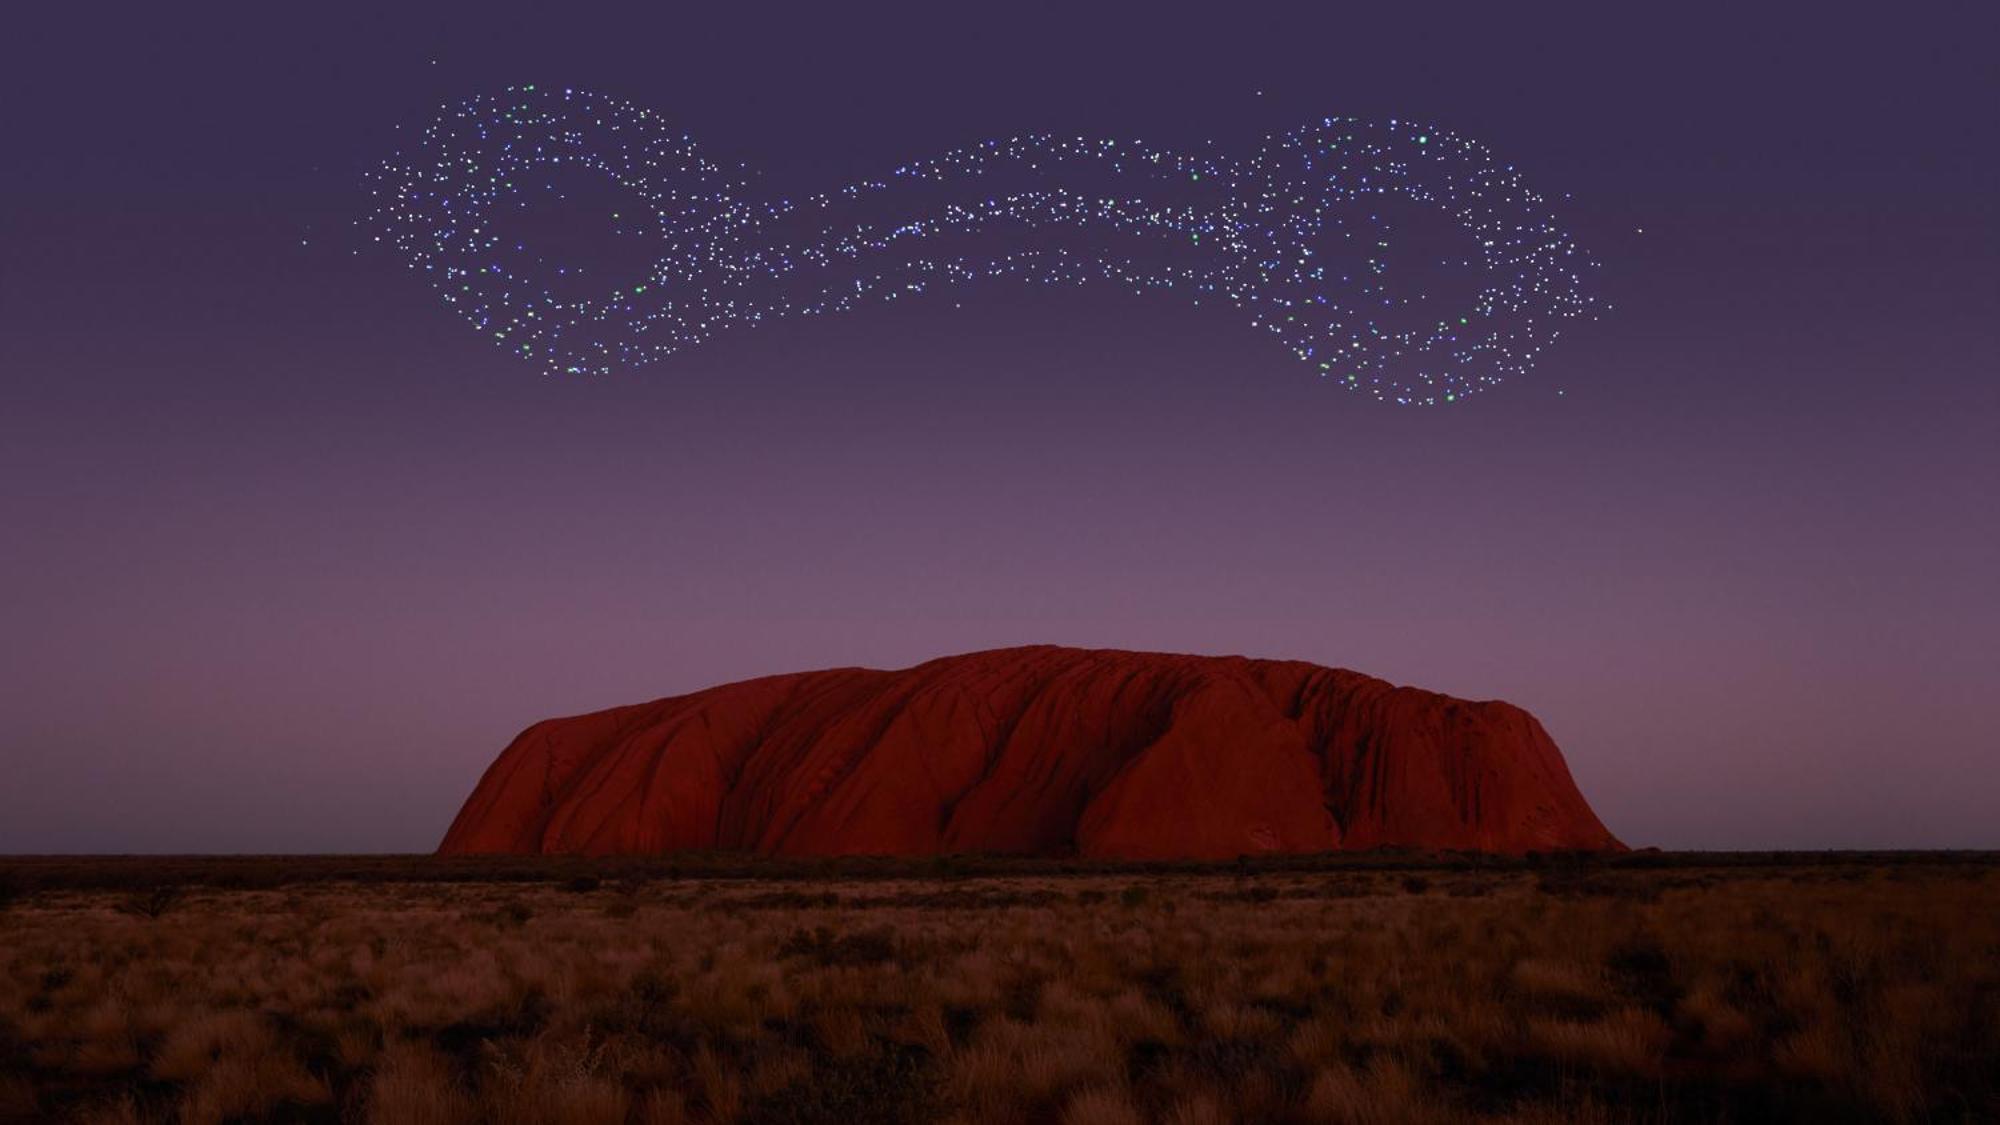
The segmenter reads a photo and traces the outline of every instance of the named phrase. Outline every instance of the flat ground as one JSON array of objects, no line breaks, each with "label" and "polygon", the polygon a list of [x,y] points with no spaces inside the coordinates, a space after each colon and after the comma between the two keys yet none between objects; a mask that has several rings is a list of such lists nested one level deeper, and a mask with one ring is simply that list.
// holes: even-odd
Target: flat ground
[{"label": "flat ground", "polygon": [[425,857],[0,860],[0,1120],[476,1122],[962,1122],[1923,1121],[2000,1121],[2000,857],[1960,855],[1640,855],[1613,862],[1372,856],[1148,868],[973,860],[788,864],[717,857],[640,861],[442,860]]}]

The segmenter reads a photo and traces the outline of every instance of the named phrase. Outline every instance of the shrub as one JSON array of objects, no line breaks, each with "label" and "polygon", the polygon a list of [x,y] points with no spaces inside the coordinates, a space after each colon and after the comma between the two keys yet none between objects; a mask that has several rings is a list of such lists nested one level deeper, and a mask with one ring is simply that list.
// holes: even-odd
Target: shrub
[{"label": "shrub", "polygon": [[896,946],[893,934],[886,926],[837,936],[829,927],[821,926],[809,931],[802,929],[794,930],[779,947],[778,953],[781,958],[804,957],[822,966],[876,964],[896,959]]},{"label": "shrub", "polygon": [[128,897],[120,906],[121,912],[149,919],[158,919],[174,908],[182,897],[181,887],[174,885],[162,885]]}]

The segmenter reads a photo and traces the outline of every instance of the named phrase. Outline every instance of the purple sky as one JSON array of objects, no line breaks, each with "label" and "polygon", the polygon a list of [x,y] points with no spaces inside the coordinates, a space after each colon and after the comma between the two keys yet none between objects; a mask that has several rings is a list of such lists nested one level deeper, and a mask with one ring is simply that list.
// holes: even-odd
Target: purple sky
[{"label": "purple sky", "polygon": [[[983,18],[748,14],[735,24],[501,12],[488,3],[445,17],[310,9],[9,15],[0,80],[0,852],[428,850],[491,757],[528,722],[767,673],[846,664],[901,666],[952,652],[1034,642],[1300,658],[1534,710],[1560,743],[1588,799],[1627,842],[1675,847],[1999,847],[2000,389],[2000,87],[1989,55],[2000,17],[1969,4],[1949,18],[1681,8],[1654,26],[1590,8],[1513,21],[1490,5],[1389,15],[1091,14],[996,5]],[[1428,119],[1487,142],[1548,193],[1599,259],[1607,315],[1570,331],[1530,377],[1441,411],[1388,408],[1322,383],[1233,311],[1106,291],[1003,290],[774,325],[624,376],[559,382],[481,341],[390,255],[352,252],[362,172],[448,99],[528,81],[578,83],[669,112],[718,159],[751,165],[772,190],[817,192],[991,136],[1043,130],[1239,148],[1324,113]]]}]

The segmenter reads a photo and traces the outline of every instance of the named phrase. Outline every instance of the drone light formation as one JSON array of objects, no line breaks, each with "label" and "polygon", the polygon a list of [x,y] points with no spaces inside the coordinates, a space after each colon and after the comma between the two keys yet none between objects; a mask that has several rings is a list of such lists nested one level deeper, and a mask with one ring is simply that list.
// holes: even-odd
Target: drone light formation
[{"label": "drone light formation", "polygon": [[[983,142],[821,195],[758,197],[653,111],[589,91],[524,85],[450,106],[371,177],[373,239],[395,248],[462,316],[506,350],[557,374],[600,375],[656,362],[728,331],[787,317],[825,315],[1004,278],[1051,286],[1110,285],[1236,307],[1322,378],[1384,401],[1425,406],[1453,402],[1527,371],[1568,320],[1595,313],[1586,278],[1597,268],[1514,171],[1477,143],[1425,124],[1329,117],[1272,138],[1250,158],[1175,153],[1134,141],[1022,136]],[[525,234],[535,208],[573,203],[579,179],[609,191],[608,243],[626,254],[557,254],[554,240]]]}]

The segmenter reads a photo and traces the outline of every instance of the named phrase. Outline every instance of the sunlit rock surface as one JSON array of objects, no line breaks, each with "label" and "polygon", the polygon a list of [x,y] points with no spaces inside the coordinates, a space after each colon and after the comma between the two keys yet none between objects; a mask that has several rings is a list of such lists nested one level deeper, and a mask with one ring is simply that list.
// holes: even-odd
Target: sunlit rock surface
[{"label": "sunlit rock surface", "polygon": [[1310,663],[1037,646],[951,656],[903,670],[836,669],[748,680],[671,698],[535,724],[517,737],[485,774],[443,839],[442,853],[652,854],[687,849],[736,849],[791,856],[980,852],[1115,858],[1227,858],[1248,854],[1404,847],[1520,853],[1556,849],[1622,850],[1579,793],[1558,750],[1533,716],[1505,702],[1469,702]]}]

